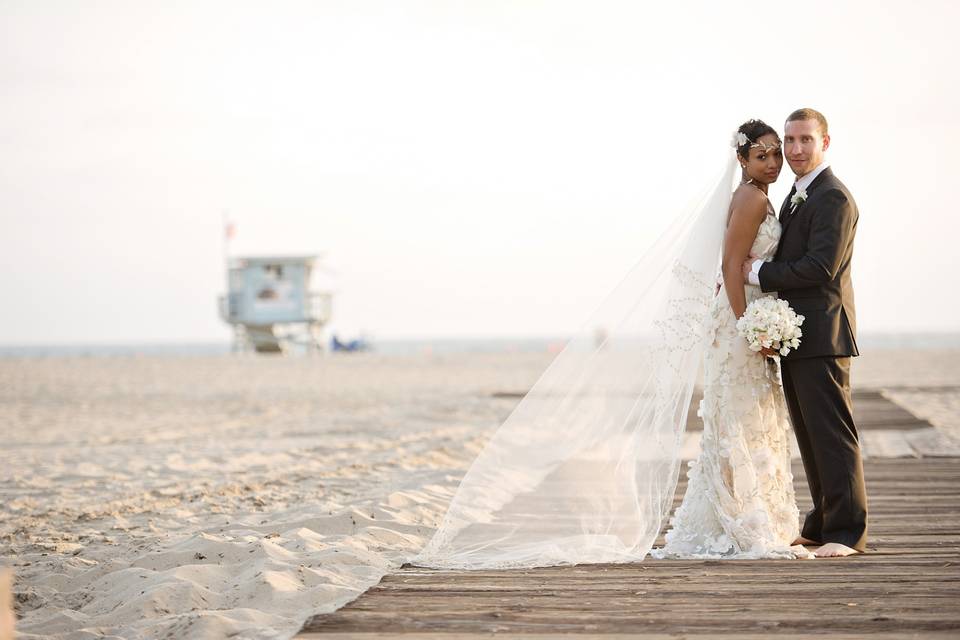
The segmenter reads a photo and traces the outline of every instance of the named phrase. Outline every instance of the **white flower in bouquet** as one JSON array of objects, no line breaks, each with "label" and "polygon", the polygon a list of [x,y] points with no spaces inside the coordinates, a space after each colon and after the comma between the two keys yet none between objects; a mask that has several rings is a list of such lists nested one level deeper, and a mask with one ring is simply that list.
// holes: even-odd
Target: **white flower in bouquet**
[{"label": "white flower in bouquet", "polygon": [[783,356],[798,348],[802,334],[800,327],[805,318],[794,311],[785,300],[765,296],[755,300],[748,305],[743,315],[737,322],[738,334],[747,340],[750,349],[757,352],[764,348],[773,349]]}]

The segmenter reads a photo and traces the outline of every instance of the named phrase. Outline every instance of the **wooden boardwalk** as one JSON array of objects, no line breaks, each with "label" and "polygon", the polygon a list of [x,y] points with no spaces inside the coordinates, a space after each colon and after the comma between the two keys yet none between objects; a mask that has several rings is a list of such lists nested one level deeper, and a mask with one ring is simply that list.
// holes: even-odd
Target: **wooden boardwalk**
[{"label": "wooden boardwalk", "polygon": [[[503,571],[444,571],[405,566],[340,610],[309,619],[298,638],[368,638],[389,637],[472,638],[499,635],[541,638],[564,635],[670,637],[775,637],[781,640],[815,635],[836,638],[960,637],[960,457],[870,458],[864,461],[870,508],[870,553],[846,558],[806,560],[710,561],[646,560],[642,563],[590,565]],[[887,418],[903,410],[877,395],[873,413],[890,427],[906,430],[932,428],[910,416],[906,424],[891,424]],[[802,512],[810,507],[801,464],[795,460],[796,489]],[[872,428],[866,412],[861,414],[861,430]],[[677,504],[686,487],[682,475],[675,500]]]}]

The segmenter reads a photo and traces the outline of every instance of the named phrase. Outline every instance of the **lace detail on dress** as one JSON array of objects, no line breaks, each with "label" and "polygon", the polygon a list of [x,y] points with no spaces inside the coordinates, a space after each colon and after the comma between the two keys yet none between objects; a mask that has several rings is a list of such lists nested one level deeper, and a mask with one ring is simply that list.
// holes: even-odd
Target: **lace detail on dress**
[{"label": "lace detail on dress", "polygon": [[[790,544],[799,534],[799,513],[796,505],[790,461],[790,429],[777,363],[749,350],[746,341],[737,334],[735,317],[722,287],[710,309],[708,336],[713,335],[704,360],[704,396],[697,411],[703,422],[701,450],[697,459],[688,463],[688,486],[681,505],[670,520],[671,528],[665,536],[666,546],[651,551],[653,557],[728,558],[793,557],[807,553],[802,547],[791,548]],[[780,238],[781,225],[771,211],[761,224],[751,252],[765,260],[771,260]],[[745,285],[747,304],[764,295],[757,286]]]}]

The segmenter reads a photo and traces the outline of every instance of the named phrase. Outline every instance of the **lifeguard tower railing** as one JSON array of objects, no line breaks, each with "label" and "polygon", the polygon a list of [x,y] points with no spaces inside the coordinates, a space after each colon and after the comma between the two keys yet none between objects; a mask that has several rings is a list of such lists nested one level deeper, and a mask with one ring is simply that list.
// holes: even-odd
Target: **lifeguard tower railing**
[{"label": "lifeguard tower railing", "polygon": [[[332,315],[332,294],[324,292],[308,292],[304,316],[306,320],[317,322],[324,324],[328,323]],[[243,300],[240,294],[219,295],[218,304],[220,318],[229,323],[240,322],[244,315],[243,308]]]}]

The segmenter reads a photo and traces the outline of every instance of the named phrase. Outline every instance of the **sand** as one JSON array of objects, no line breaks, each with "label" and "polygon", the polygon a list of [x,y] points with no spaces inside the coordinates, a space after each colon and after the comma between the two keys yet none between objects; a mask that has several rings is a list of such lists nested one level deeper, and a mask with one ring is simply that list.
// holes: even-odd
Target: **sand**
[{"label": "sand", "polygon": [[[0,454],[0,563],[16,571],[15,594],[20,638],[290,638],[307,616],[338,609],[417,552],[431,535],[468,464],[517,401],[490,397],[494,391],[523,391],[533,383],[550,360],[550,354],[394,355],[361,354],[297,359],[238,357],[147,357],[0,359],[0,426],[4,445]],[[888,395],[960,439],[960,351],[879,351],[856,360],[854,385],[889,389]]]}]

